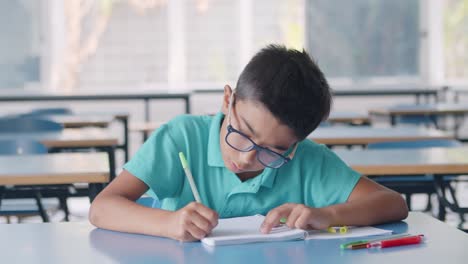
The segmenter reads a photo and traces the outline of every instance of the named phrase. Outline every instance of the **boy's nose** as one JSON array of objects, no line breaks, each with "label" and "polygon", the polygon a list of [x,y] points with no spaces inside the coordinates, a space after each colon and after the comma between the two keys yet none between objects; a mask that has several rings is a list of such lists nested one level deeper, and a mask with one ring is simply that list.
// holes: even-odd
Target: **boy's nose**
[{"label": "boy's nose", "polygon": [[251,150],[253,151],[246,152],[242,152],[240,161],[238,165],[239,165],[239,169],[241,169],[242,170],[247,168],[255,162],[256,158],[257,150]]}]

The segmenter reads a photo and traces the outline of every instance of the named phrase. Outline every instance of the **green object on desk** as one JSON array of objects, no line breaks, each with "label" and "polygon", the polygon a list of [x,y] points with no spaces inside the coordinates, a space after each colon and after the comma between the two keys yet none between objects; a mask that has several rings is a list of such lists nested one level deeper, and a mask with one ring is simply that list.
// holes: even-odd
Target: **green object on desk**
[{"label": "green object on desk", "polygon": [[343,244],[340,245],[341,250],[342,249],[345,249],[349,247],[350,246],[362,244],[364,244],[368,242],[368,240],[361,240],[359,241],[355,241]]},{"label": "green object on desk", "polygon": [[374,239],[367,240],[363,240],[355,241],[343,244],[340,245],[340,248],[343,249],[347,249],[350,247],[365,244],[372,242],[385,240],[399,238],[410,236],[410,234],[406,233],[401,233],[403,234],[398,234],[387,236],[382,237]]}]

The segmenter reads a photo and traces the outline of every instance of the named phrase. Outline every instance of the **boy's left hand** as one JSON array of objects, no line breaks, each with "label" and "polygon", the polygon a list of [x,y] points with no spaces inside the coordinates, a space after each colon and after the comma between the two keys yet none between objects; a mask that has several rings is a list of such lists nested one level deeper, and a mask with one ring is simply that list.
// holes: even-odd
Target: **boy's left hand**
[{"label": "boy's left hand", "polygon": [[287,218],[286,225],[291,228],[308,229],[325,229],[332,225],[332,214],[327,210],[323,208],[312,208],[301,204],[287,203],[271,210],[267,215],[261,227],[261,232],[266,234],[270,232],[272,228],[280,224],[280,219]]}]

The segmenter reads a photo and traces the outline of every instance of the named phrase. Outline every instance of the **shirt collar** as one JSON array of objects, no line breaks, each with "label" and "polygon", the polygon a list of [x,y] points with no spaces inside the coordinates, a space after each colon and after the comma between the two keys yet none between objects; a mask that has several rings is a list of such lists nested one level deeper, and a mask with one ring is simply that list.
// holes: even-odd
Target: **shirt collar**
[{"label": "shirt collar", "polygon": [[223,121],[224,115],[222,112],[218,112],[212,119],[210,126],[208,144],[207,158],[209,166],[220,167],[224,167],[225,165],[222,156],[220,146],[220,136],[221,122]]},{"label": "shirt collar", "polygon": [[271,188],[272,187],[276,177],[278,170],[278,169],[265,168],[264,172],[263,170],[261,181],[260,181],[262,186],[269,188]]}]

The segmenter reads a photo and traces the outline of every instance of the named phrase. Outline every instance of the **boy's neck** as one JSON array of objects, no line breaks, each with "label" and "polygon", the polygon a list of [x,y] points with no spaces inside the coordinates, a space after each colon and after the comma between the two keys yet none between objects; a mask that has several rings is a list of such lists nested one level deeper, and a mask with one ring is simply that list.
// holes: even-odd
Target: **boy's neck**
[{"label": "boy's neck", "polygon": [[263,172],[263,170],[259,171],[248,172],[238,173],[236,174],[238,177],[242,182],[247,181],[247,180],[255,177]]}]

